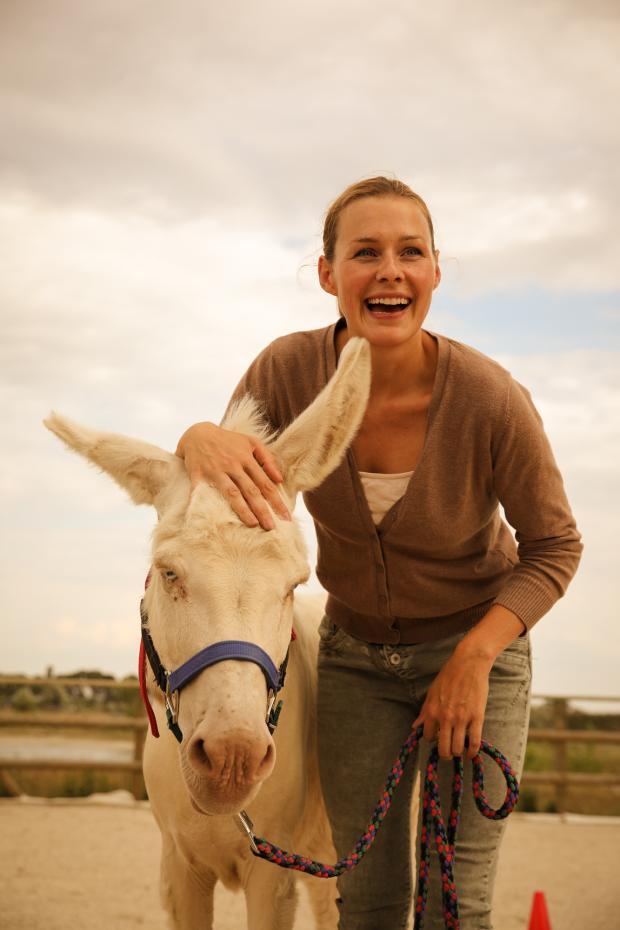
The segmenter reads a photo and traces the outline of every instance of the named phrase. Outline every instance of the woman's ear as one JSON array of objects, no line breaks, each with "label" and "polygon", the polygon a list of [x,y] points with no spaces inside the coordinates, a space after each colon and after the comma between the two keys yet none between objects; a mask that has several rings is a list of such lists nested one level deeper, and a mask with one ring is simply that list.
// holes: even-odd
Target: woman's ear
[{"label": "woman's ear", "polygon": [[324,255],[320,255],[318,262],[318,271],[319,281],[322,289],[333,296],[337,296],[337,291],[333,279],[333,272],[331,264],[325,257]]},{"label": "woman's ear", "polygon": [[439,253],[437,249],[434,254],[435,256],[436,269],[435,270],[435,281],[433,287],[434,290],[439,284],[441,280],[441,269],[439,263]]}]

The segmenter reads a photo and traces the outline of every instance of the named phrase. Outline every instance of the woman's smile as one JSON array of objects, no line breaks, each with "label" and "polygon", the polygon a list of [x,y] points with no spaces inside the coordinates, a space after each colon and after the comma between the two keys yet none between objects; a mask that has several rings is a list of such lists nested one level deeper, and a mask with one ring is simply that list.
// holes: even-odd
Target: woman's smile
[{"label": "woman's smile", "polygon": [[368,298],[363,302],[368,312],[374,319],[381,320],[391,320],[400,319],[405,313],[412,302],[410,297],[399,295],[382,295]]}]

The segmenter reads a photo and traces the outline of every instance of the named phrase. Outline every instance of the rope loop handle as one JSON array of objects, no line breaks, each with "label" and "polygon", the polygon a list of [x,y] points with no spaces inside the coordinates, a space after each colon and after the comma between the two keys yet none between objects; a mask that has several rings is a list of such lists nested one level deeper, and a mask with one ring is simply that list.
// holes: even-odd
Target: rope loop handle
[{"label": "rope loop handle", "polygon": [[[429,839],[433,828],[441,871],[444,920],[448,930],[459,930],[458,903],[453,874],[455,854],[455,840],[458,824],[463,786],[463,761],[461,756],[453,758],[454,773],[452,786],[451,809],[447,828],[442,817],[437,774],[439,758],[438,748],[435,744],[430,752],[425,774],[423,802],[418,893],[415,903],[415,917],[414,930],[422,930],[427,898],[430,867]],[[370,822],[352,851],[333,865],[328,865],[301,855],[289,852],[263,838],[256,837],[246,823],[243,827],[250,837],[252,854],[286,869],[298,870],[319,878],[333,878],[355,868],[372,846],[382,823],[390,808],[394,793],[403,776],[406,763],[422,737],[423,725],[410,733],[399,753],[386,780],[383,792],[372,814]],[[510,814],[518,800],[518,782],[508,762],[499,750],[482,739],[480,750],[472,759],[474,800],[480,812],[489,819],[501,820]],[[496,810],[491,808],[484,793],[484,777],[481,753],[488,755],[500,768],[508,785],[504,803]]]},{"label": "rope loop handle", "polygon": [[[473,791],[474,799],[479,811],[486,817],[493,820],[500,820],[506,818],[512,811],[516,805],[519,793],[519,786],[518,781],[507,759],[500,751],[485,740],[481,740],[480,750],[492,759],[501,770],[507,785],[507,791],[505,799],[501,807],[495,810],[490,807],[484,793],[484,774],[481,755],[477,754],[472,758],[473,776]],[[466,746],[468,743],[468,738],[466,738]]]}]

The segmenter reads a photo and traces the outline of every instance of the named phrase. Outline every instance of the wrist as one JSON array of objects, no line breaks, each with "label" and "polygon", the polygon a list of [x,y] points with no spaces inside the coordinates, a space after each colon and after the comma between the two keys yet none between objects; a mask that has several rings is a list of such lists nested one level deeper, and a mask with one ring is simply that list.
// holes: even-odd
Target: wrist
[{"label": "wrist", "polygon": [[485,616],[473,627],[467,633],[460,642],[457,649],[460,655],[474,657],[492,664],[500,653],[512,642],[526,630],[524,623],[516,614],[499,604],[493,604]]},{"label": "wrist", "polygon": [[175,454],[183,459],[185,458],[188,443],[192,443],[197,434],[203,433],[213,428],[217,429],[216,425],[208,421],[203,421],[192,425],[184,432],[178,442]]},{"label": "wrist", "polygon": [[490,643],[481,639],[471,636],[468,633],[461,641],[455,650],[455,654],[460,659],[470,661],[474,661],[490,669],[500,650],[495,650]]}]

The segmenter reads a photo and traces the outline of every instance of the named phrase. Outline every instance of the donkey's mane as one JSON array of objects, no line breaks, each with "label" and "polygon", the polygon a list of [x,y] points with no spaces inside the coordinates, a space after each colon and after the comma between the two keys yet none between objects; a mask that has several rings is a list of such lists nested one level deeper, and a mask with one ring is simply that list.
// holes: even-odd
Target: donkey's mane
[{"label": "donkey's mane", "polygon": [[247,394],[230,405],[221,423],[221,427],[229,430],[255,436],[263,443],[268,444],[275,438],[275,434],[270,428],[267,418],[258,401],[251,394]]},{"label": "donkey's mane", "polygon": [[[193,493],[188,507],[186,491],[180,490],[178,506],[171,508],[154,530],[153,539],[155,550],[163,547],[169,551],[181,551],[183,546],[190,544],[202,545],[208,538],[221,531],[223,526],[243,527],[242,522],[218,490],[206,484],[199,484]],[[222,428],[254,436],[267,446],[275,437],[257,400],[248,394],[232,404],[227,411],[221,423]],[[243,533],[244,542],[249,545],[252,541],[264,551],[281,549],[283,544],[281,540],[270,542],[268,535]]]}]

